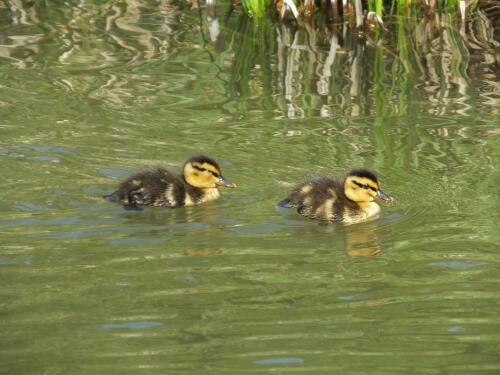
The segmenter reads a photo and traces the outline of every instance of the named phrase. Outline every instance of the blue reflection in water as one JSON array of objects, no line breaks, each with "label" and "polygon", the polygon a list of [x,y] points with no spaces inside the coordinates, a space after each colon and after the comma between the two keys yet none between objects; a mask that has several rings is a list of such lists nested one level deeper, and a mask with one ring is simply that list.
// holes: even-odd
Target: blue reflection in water
[{"label": "blue reflection in water", "polygon": [[31,149],[40,152],[51,152],[67,154],[71,154],[75,153],[71,150],[64,147],[56,146],[46,146],[26,145],[21,145],[23,146],[18,146],[18,148]]},{"label": "blue reflection in water", "polygon": [[46,207],[45,207],[28,202],[23,202],[13,207],[13,210],[24,211],[31,211],[29,212],[36,211],[48,211],[53,209]]},{"label": "blue reflection in water", "polygon": [[368,295],[364,294],[354,294],[356,295],[338,296],[337,299],[340,300],[355,300],[364,299],[368,297]]},{"label": "blue reflection in water", "polygon": [[430,264],[430,265],[435,266],[451,268],[458,269],[467,269],[475,267],[482,265],[487,264],[487,262],[481,262],[471,263],[456,261],[450,261],[448,262],[435,262]]},{"label": "blue reflection in water", "polygon": [[26,157],[26,159],[37,161],[48,161],[56,163],[59,163],[60,161],[61,160],[57,157],[53,156],[29,156],[31,157]]},{"label": "blue reflection in water", "polygon": [[103,168],[97,169],[98,172],[108,177],[112,177],[119,178],[127,176],[130,173],[128,172],[123,170],[109,169]]},{"label": "blue reflection in water", "polygon": [[115,154],[120,157],[131,158],[136,158],[138,157],[137,154],[129,153],[120,152]]},{"label": "blue reflection in water", "polygon": [[282,358],[269,358],[255,361],[252,363],[261,365],[274,364],[289,364],[300,363],[304,363],[304,359],[295,357],[286,357]]},{"label": "blue reflection in water", "polygon": [[13,258],[0,258],[0,264],[13,264],[17,262],[17,260]]},{"label": "blue reflection in water", "polygon": [[115,245],[118,244],[134,244],[151,243],[155,243],[164,242],[170,240],[167,238],[126,238],[124,239],[120,239],[107,241],[103,241],[102,243]]},{"label": "blue reflection in water", "polygon": [[164,325],[162,324],[164,323],[156,322],[151,322],[146,321],[142,322],[131,322],[119,324],[105,324],[101,326],[100,327],[100,328],[105,329],[137,329],[150,328],[160,326]]},{"label": "blue reflection in water", "polygon": [[16,257],[14,258],[0,257],[0,265],[15,264],[23,263],[26,264],[31,264],[32,260],[31,261],[31,257]]},{"label": "blue reflection in water", "polygon": [[109,189],[103,189],[92,187],[93,188],[88,188],[84,189],[84,192],[87,194],[99,194],[97,195],[109,194]]}]

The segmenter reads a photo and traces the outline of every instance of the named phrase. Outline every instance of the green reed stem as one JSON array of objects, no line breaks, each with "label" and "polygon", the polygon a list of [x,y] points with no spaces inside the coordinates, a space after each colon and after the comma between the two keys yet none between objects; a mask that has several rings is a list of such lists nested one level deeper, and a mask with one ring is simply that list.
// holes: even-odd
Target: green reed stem
[{"label": "green reed stem", "polygon": [[375,12],[381,17],[382,17],[383,3],[383,1],[381,0],[375,0]]},{"label": "green reed stem", "polygon": [[[392,0],[388,1],[380,0],[368,0],[363,4],[366,4],[367,10],[375,12],[381,17],[383,13],[394,15],[404,9],[405,10],[418,11],[423,0]],[[244,9],[250,16],[261,17],[265,16],[271,5],[275,3],[273,0],[240,0]],[[460,0],[437,0],[436,9],[441,12],[451,13],[460,12]],[[299,9],[306,3],[306,0],[293,0]],[[480,0],[472,0],[472,3],[468,6],[473,9],[477,7]],[[357,8],[360,6],[354,1],[351,3]],[[355,9],[362,12],[365,9]]]},{"label": "green reed stem", "polygon": [[243,8],[244,8],[246,12],[253,16],[260,17],[264,16],[266,12],[266,11],[271,3],[271,0],[241,0]]}]

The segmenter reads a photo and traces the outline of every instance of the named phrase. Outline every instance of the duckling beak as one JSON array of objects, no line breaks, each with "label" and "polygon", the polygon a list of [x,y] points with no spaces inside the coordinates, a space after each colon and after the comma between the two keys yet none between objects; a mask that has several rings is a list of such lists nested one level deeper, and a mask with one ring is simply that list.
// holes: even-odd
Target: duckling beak
[{"label": "duckling beak", "polygon": [[221,176],[216,183],[217,185],[226,187],[231,188],[236,188],[237,186],[237,185],[224,178]]},{"label": "duckling beak", "polygon": [[393,197],[386,194],[382,191],[378,189],[376,190],[377,196],[377,198],[387,201],[393,202],[394,200],[394,198]]}]

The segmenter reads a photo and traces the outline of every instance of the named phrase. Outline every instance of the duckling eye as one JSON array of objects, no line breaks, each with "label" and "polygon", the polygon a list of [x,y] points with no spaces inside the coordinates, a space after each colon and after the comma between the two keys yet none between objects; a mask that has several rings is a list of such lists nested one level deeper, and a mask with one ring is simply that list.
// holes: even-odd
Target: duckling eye
[{"label": "duckling eye", "polygon": [[367,184],[363,184],[363,188],[366,189],[371,189],[372,191],[376,191],[377,189]]},{"label": "duckling eye", "polygon": [[210,173],[217,178],[220,178],[220,174],[217,173],[211,170],[197,166],[192,166],[197,170],[206,173]]},{"label": "duckling eye", "polygon": [[356,185],[362,188],[367,189],[368,189],[368,185],[367,184],[363,184],[356,181],[353,181]]},{"label": "duckling eye", "polygon": [[371,186],[367,184],[363,184],[356,181],[353,181],[355,184],[364,189],[370,189],[374,191],[376,191],[376,189]]},{"label": "duckling eye", "polygon": [[202,172],[212,172],[208,170],[208,169],[196,166],[194,166],[195,169]]}]

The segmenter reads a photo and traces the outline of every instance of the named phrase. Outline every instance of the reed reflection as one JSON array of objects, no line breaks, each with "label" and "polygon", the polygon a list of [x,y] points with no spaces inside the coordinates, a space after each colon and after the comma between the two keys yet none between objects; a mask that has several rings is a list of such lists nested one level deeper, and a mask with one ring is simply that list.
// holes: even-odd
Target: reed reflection
[{"label": "reed reflection", "polygon": [[[183,47],[187,59],[207,60],[207,51],[217,69],[216,77],[225,88],[224,97],[234,105],[222,107],[244,117],[255,110],[264,111],[270,116],[294,118],[314,116],[405,115],[410,108],[435,115],[450,114],[468,114],[471,108],[481,106],[485,112],[498,113],[499,106],[497,77],[499,63],[497,51],[500,45],[495,36],[497,25],[495,12],[481,7],[463,21],[448,14],[431,13],[424,17],[402,15],[385,19],[385,31],[367,27],[362,32],[352,23],[333,23],[322,13],[308,16],[308,21],[298,24],[276,22],[269,18],[250,18],[237,10],[238,3],[231,1],[220,2],[126,1],[70,4],[51,1],[39,2],[15,2],[0,0],[0,9],[8,10],[0,21],[0,25],[5,31],[0,41],[0,58],[20,69],[48,69],[66,89],[85,93],[115,107],[142,107],[153,105],[161,99],[168,83],[147,70],[136,73],[130,68],[139,67],[145,63],[166,62]],[[200,51],[200,44],[204,44],[204,52],[195,56],[185,51]],[[110,71],[125,64],[126,72]],[[188,82],[180,83],[189,86],[189,74],[184,73]],[[197,21],[200,27],[192,27]]]},{"label": "reed reflection", "polygon": [[[450,15],[436,13],[421,19],[414,17],[396,17],[388,23],[386,32],[381,33],[368,29],[361,39],[358,30],[348,23],[331,26],[322,18],[315,23],[304,23],[299,27],[284,23],[275,23],[266,19],[257,20],[241,15],[233,30],[228,30],[233,41],[224,52],[217,48],[213,51],[223,59],[213,57],[222,70],[230,62],[231,78],[227,84],[228,92],[247,110],[251,109],[247,99],[262,95],[273,100],[283,115],[290,118],[317,116],[327,117],[345,115],[354,116],[372,114],[382,114],[405,115],[410,104],[418,103],[422,110],[434,114],[467,114],[474,102],[469,93],[479,81],[486,90],[481,96],[480,103],[492,103],[493,86],[491,62],[496,61],[495,49],[500,45],[493,37],[494,25],[479,9],[477,16],[469,18],[465,24]],[[495,105],[488,109],[496,113]],[[207,50],[212,51],[208,42]]]}]

